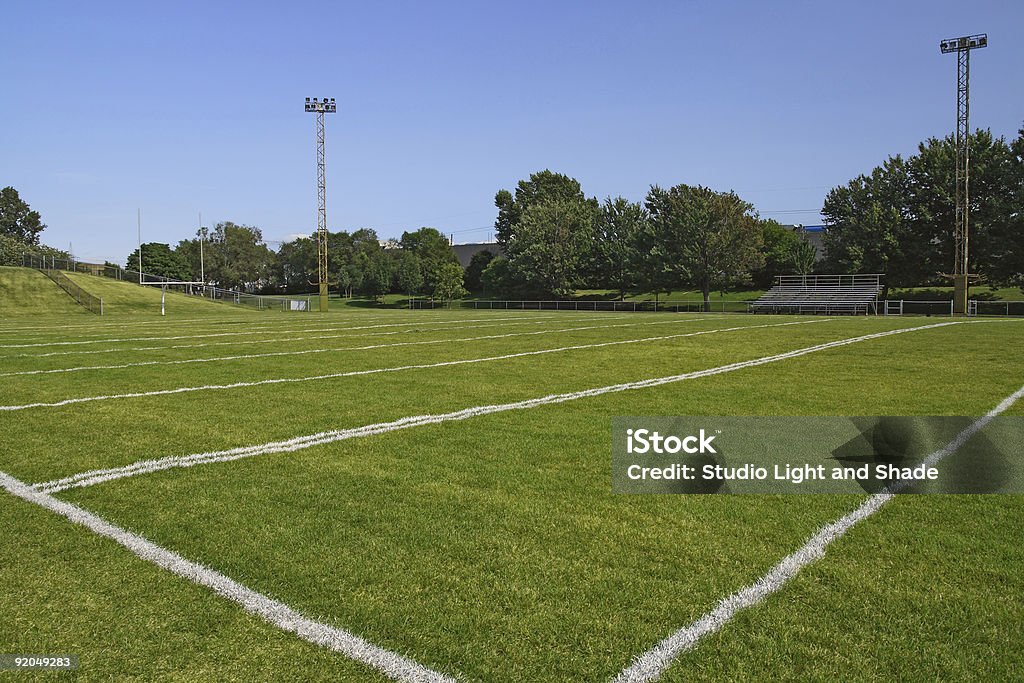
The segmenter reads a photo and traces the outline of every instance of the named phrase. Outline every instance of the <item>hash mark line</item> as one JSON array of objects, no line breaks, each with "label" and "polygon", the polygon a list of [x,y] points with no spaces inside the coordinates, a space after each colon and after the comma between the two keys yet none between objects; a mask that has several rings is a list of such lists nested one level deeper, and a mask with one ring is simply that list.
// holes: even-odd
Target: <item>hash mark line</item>
[{"label": "hash mark line", "polygon": [[[702,638],[720,630],[739,612],[754,606],[781,589],[806,566],[824,557],[828,546],[843,536],[853,527],[876,513],[897,494],[912,482],[908,480],[901,480],[870,496],[853,511],[822,527],[797,550],[784,558],[770,570],[754,582],[724,598],[711,610],[687,626],[677,631],[640,656],[614,679],[612,683],[646,683],[658,679],[679,656],[697,646]],[[944,447],[927,456],[922,463],[926,466],[934,466],[963,446],[972,436],[982,429],[995,417],[1005,411],[1024,395],[1022,386],[985,415],[966,427]]]},{"label": "hash mark line", "polygon": [[369,350],[397,347],[499,339],[522,336],[532,336],[589,330],[671,324],[678,324],[708,320],[705,318],[687,318],[674,320],[643,323],[629,323],[613,325],[595,325],[580,327],[542,330],[529,332],[518,332],[462,338],[401,342],[353,347],[319,348],[294,351],[285,351],[215,357],[156,361],[144,361],[114,365],[81,366],[77,367],[42,370],[34,370],[0,373],[0,377],[65,373],[82,371],[112,369],[122,369],[134,367],[204,363],[272,357]]},{"label": "hash mark line", "polygon": [[119,544],[137,557],[198,585],[208,588],[279,629],[291,633],[312,644],[332,650],[375,669],[394,680],[411,683],[454,683],[454,679],[427,668],[402,655],[375,645],[349,631],[310,619],[283,603],[250,588],[213,569],[189,560],[174,552],[112,523],[76,505],[35,490],[4,472],[0,472],[0,486],[16,497],[44,508]]},{"label": "hash mark line", "polygon": [[826,320],[813,320],[761,325],[749,325],[635,339],[576,345],[478,358],[378,368],[340,372],[311,376],[287,378],[276,378],[227,384],[216,384],[117,394],[90,396],[66,399],[59,401],[0,406],[0,412],[9,412],[39,408],[55,408],[82,403],[161,396],[208,391],[215,391],[281,384],[290,384],[367,375],[481,363],[570,351],[665,340],[741,330],[811,324]]},{"label": "hash mark line", "polygon": [[[117,338],[56,342],[49,342],[0,345],[0,349],[28,348],[109,343],[193,339],[233,336],[245,336],[259,334],[274,334],[274,332],[259,332],[238,331],[232,332],[156,337]],[[449,321],[438,321],[383,324],[354,327],[336,327],[301,329],[291,330],[291,332],[331,332],[345,330],[354,330],[399,327],[409,327],[434,324],[444,325],[471,322],[487,322],[497,320],[514,320],[518,318],[488,318],[484,319],[461,319]],[[555,316],[543,316],[549,318]]]},{"label": "hash mark line", "polygon": [[224,450],[140,461],[116,468],[91,470],[59,479],[33,484],[32,488],[48,493],[54,493],[74,488],[80,488],[118,479],[175,468],[186,468],[201,464],[225,462],[268,454],[293,452],[315,446],[421,426],[463,420],[484,415],[556,404],[613,393],[652,387],[754,367],[874,339],[916,331],[965,324],[960,322],[945,322],[917,327],[897,329],[829,342],[769,356],[676,375],[624,383],[502,404],[478,406],[447,413],[412,416],[390,422],[371,424],[360,427],[326,431],[279,441]]}]

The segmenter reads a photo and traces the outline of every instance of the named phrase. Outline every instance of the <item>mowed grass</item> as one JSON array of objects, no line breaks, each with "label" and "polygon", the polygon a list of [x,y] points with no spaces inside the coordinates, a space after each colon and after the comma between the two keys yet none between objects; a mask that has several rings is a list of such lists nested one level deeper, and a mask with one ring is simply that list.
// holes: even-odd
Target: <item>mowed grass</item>
[{"label": "mowed grass", "polygon": [[[163,294],[160,287],[143,285],[87,274],[70,272],[65,274],[75,283],[104,302],[104,316],[159,316],[161,312],[161,298]],[[236,315],[239,310],[251,313],[240,306],[218,302],[213,302],[178,292],[168,290],[165,294],[164,303],[164,314],[173,316],[196,315]]]},{"label": "mowed grass", "polygon": [[87,315],[93,315],[80,306],[51,280],[38,270],[23,268],[0,266],[0,322],[10,319],[17,321],[48,316],[58,316],[62,319],[83,318]]},{"label": "mowed grass", "polygon": [[[610,493],[610,426],[613,415],[788,414],[982,414],[1024,384],[1024,323],[1013,321],[948,326],[887,337],[735,372],[556,405],[491,415],[232,462],[159,472],[57,494],[302,611],[461,679],[487,681],[608,680],[642,652],[764,572],[822,525],[856,506],[856,496],[615,496]],[[134,336],[115,326],[57,331],[0,329],[1,372],[335,348],[334,352],[3,377],[2,404],[438,363],[695,332],[707,334],[370,375],[105,401],[0,413],[0,469],[30,482],[149,458],[210,450],[702,369],[879,331],[930,324],[929,319],[833,319],[684,315],[485,314],[471,311],[256,318],[251,322],[153,323]],[[1019,539],[1024,513],[1018,497],[907,496],[857,528],[783,590],[683,657],[665,679],[875,678],[1013,677],[1024,620]],[[119,547],[21,501],[2,498],[12,531],[0,541],[0,586],[19,598],[5,605],[0,638],[11,649],[77,652],[85,679],[133,676],[247,680],[285,675],[304,680],[378,680],[378,674],[277,631],[209,593],[139,561]],[[74,349],[105,353],[34,357]],[[357,351],[351,346],[405,344]]]}]

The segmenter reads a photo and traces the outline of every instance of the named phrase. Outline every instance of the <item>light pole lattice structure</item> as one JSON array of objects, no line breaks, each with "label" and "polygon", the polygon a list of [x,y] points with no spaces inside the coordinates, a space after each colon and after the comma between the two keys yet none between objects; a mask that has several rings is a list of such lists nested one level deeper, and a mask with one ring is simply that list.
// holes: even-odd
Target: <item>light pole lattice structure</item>
[{"label": "light pole lattice structure", "polygon": [[328,237],[326,217],[325,149],[325,135],[324,114],[336,112],[335,98],[307,98],[305,100],[305,111],[316,114],[317,172],[318,202],[317,231],[318,279],[320,306],[320,312],[328,312],[328,266],[327,255]]},{"label": "light pole lattice structure", "polygon": [[969,112],[970,50],[987,47],[987,34],[978,34],[940,41],[940,50],[944,54],[956,52],[958,61],[957,84],[957,110],[955,191],[954,262],[953,276],[954,284],[954,314],[967,314],[967,306],[969,282],[968,248],[969,236],[969,141],[970,137]]}]

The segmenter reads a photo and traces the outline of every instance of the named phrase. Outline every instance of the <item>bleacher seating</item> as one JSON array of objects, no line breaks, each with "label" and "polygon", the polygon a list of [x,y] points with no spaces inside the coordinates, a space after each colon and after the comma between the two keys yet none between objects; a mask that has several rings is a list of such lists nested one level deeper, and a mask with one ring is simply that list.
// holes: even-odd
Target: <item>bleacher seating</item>
[{"label": "bleacher seating", "polygon": [[881,276],[876,274],[864,275],[800,275],[777,276],[775,285],[761,297],[749,305],[751,312],[771,313],[852,314],[877,313],[877,302],[882,290]]}]

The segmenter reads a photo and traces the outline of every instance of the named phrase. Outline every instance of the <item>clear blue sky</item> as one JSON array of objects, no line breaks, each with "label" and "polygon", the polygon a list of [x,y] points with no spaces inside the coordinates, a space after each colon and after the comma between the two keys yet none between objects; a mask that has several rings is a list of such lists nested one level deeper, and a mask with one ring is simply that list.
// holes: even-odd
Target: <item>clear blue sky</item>
[{"label": "clear blue sky", "polygon": [[328,222],[332,229],[375,228],[383,238],[428,224],[467,242],[486,238],[494,219],[493,195],[544,167],[577,177],[588,195],[642,199],[650,184],[698,183],[737,191],[763,214],[787,222],[816,224],[825,193],[895,153],[912,154],[920,140],[954,130],[956,58],[939,52],[939,39],[987,31],[991,46],[973,54],[971,124],[1011,138],[1024,123],[1024,2],[502,2],[61,2],[6,0],[0,44],[0,185],[14,185],[49,225],[43,240],[87,259],[124,260],[136,242],[136,208],[141,208],[144,240],[174,243],[194,234],[200,211],[206,224],[227,220],[259,226],[269,241],[313,230],[316,216],[314,116],[302,111],[305,96],[336,97],[340,111],[327,121]]}]

